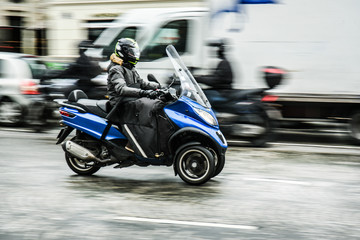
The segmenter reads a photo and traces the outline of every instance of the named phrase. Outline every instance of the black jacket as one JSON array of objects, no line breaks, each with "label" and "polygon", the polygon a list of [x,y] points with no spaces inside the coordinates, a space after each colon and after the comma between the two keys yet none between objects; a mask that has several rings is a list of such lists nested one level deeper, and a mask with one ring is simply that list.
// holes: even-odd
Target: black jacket
[{"label": "black jacket", "polygon": [[130,69],[123,66],[122,64],[122,60],[114,54],[111,57],[111,62],[107,69],[108,73],[107,86],[108,94],[111,106],[114,106],[120,97],[131,97],[140,98],[140,89],[147,90],[151,89],[154,90],[159,88],[159,84],[143,80],[139,75],[135,69],[135,68]]},{"label": "black jacket", "polygon": [[202,83],[217,89],[231,89],[232,87],[233,75],[230,63],[226,58],[222,58],[217,67],[211,75],[195,76],[196,80],[200,83]]}]

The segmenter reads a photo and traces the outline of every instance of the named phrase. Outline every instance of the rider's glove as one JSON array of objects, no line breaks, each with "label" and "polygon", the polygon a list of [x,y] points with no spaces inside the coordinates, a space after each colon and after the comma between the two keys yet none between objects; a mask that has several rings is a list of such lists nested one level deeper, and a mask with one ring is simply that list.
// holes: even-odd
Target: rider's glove
[{"label": "rider's glove", "polygon": [[139,95],[142,97],[147,97],[151,99],[155,99],[156,98],[158,93],[156,92],[158,91],[150,90],[140,90]]}]

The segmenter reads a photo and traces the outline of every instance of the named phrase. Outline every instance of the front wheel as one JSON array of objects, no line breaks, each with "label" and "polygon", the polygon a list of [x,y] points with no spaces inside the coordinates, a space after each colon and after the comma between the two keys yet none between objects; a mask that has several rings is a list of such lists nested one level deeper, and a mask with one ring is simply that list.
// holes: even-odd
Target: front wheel
[{"label": "front wheel", "polygon": [[216,151],[211,148],[208,148],[208,150],[212,153],[214,160],[215,167],[214,168],[214,173],[212,177],[216,177],[223,169],[225,164],[225,158],[222,158],[217,155]]},{"label": "front wheel", "polygon": [[187,147],[180,152],[177,156],[175,162],[175,168],[181,179],[185,182],[192,185],[200,185],[206,183],[209,179],[213,177],[214,174],[215,164],[214,158],[210,151],[205,148],[201,146],[190,146],[192,147]]},{"label": "front wheel", "polygon": [[233,124],[232,128],[232,132],[234,132],[238,137],[247,139],[253,147],[265,147],[270,139],[273,137],[273,121],[267,116],[265,112],[260,112],[258,113],[250,114],[246,117],[247,121],[239,124]]}]

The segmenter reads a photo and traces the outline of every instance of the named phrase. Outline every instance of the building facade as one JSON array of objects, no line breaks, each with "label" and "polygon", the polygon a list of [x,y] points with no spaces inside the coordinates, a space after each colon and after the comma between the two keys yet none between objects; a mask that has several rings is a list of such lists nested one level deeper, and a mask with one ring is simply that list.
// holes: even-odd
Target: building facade
[{"label": "building facade", "polygon": [[23,52],[41,55],[47,55],[46,36],[46,4],[41,0],[34,0],[30,1],[20,0],[0,0],[1,4],[0,13],[0,51]]},{"label": "building facade", "polygon": [[39,55],[66,57],[76,56],[78,53],[78,44],[84,40],[94,40],[109,23],[130,9],[139,8],[164,7],[204,6],[204,0],[107,0],[0,0],[1,4],[0,15],[0,51],[10,51],[28,53]]}]

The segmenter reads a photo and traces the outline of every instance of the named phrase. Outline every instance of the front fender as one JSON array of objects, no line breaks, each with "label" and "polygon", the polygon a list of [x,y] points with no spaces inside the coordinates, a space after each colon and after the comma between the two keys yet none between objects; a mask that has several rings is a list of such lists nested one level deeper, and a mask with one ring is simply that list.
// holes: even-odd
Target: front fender
[{"label": "front fender", "polygon": [[184,114],[178,112],[170,109],[164,109],[165,112],[172,121],[174,123],[180,128],[180,130],[172,136],[170,140],[174,137],[174,135],[178,134],[182,131],[192,131],[206,136],[213,141],[222,148],[226,149],[228,145],[227,144],[226,140],[220,130],[217,128],[212,127]]}]

